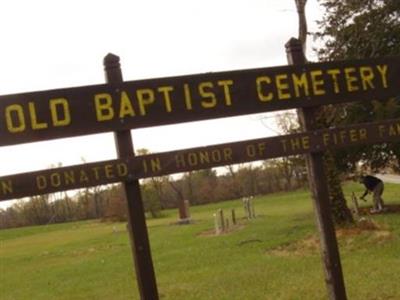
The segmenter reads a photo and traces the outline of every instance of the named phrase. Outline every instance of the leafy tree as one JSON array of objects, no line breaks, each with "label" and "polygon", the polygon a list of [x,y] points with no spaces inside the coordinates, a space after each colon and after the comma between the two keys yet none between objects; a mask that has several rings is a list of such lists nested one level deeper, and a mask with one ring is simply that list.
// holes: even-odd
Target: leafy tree
[{"label": "leafy tree", "polygon": [[[314,36],[321,41],[322,45],[317,51],[320,60],[324,61],[378,57],[400,55],[400,1],[396,0],[320,0],[320,4],[325,8],[325,13],[319,24],[319,30]],[[358,162],[362,162],[366,168],[376,172],[385,167],[391,166],[395,172],[400,172],[400,143],[384,143],[378,145],[358,147],[341,151],[335,156],[335,163],[343,171],[355,171]],[[360,103],[354,103],[332,107],[329,115],[334,116],[332,120],[334,124],[350,124],[394,118],[400,118],[400,97]]]},{"label": "leafy tree", "polygon": [[316,37],[323,41],[324,45],[318,49],[319,58],[323,60],[329,60],[352,59],[372,57],[380,57],[390,55],[399,55],[400,51],[400,2],[397,0],[319,0],[320,4],[326,9],[323,18],[319,23],[319,27],[320,31],[316,33]]},{"label": "leafy tree", "polygon": [[151,217],[156,218],[161,216],[161,204],[159,200],[159,197],[158,192],[154,186],[149,184],[141,185],[141,189],[143,196],[144,207],[145,211],[150,213]]}]

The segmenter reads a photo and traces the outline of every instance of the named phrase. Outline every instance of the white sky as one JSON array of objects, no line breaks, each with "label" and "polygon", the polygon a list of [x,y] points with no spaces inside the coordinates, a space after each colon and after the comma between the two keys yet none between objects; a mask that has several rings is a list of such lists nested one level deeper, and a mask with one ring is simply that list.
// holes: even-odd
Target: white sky
[{"label": "white sky", "polygon": [[[264,67],[269,67],[287,64],[284,44],[292,37],[297,37],[298,23],[294,0],[204,0],[200,1],[180,0],[148,0],[144,1],[130,0],[57,0],[1,0],[0,8],[0,95],[105,83],[102,59],[109,52],[120,56],[124,79],[128,80]],[[261,115],[247,116],[166,126],[132,131],[135,149],[146,148],[153,152],[163,151],[263,137],[276,134],[269,129],[274,127],[273,117],[262,120]],[[59,162],[64,165],[79,164],[83,156],[88,162],[116,158],[112,133],[95,135],[6,147],[0,147],[0,176],[42,169]],[[316,28],[314,20],[320,18],[322,11],[315,0],[309,0],[307,4],[307,14],[310,32]],[[308,45],[313,45],[310,37]]]}]

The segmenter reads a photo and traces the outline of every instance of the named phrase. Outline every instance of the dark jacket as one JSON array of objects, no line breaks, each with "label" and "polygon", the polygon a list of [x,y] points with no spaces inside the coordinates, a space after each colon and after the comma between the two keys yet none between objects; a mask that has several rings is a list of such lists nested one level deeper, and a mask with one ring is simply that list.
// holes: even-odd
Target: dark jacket
[{"label": "dark jacket", "polygon": [[366,188],[367,189],[370,191],[373,191],[376,186],[383,181],[378,178],[373,176],[368,175],[363,177],[362,178],[362,182]]}]

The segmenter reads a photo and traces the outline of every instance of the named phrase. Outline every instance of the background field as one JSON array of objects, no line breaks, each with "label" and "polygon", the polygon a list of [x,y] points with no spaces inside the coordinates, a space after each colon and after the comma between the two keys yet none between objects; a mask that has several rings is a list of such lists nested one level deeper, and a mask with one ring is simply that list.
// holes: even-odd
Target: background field
[{"label": "background field", "polygon": [[[241,200],[230,201],[206,206],[192,207],[191,212],[195,223],[191,225],[174,225],[178,213],[174,210],[166,211],[163,218],[148,220],[153,258],[161,299],[327,299],[311,201],[307,190],[288,193],[283,193],[255,198],[256,219],[249,221],[244,220]],[[136,284],[128,237],[124,223],[103,223],[92,221],[4,230],[0,231],[0,300],[27,299],[139,299]],[[368,216],[380,227],[375,230],[343,229],[338,232],[343,269],[349,299],[400,299],[400,213],[388,213],[381,215]],[[220,207],[228,211],[234,207],[242,225],[231,233],[218,236],[212,235],[213,221],[212,215]],[[400,205],[400,185],[386,184],[385,197],[386,203]],[[353,190],[359,195],[363,189],[360,185],[348,184],[345,189],[348,196]],[[367,205],[371,205],[370,197]]]}]

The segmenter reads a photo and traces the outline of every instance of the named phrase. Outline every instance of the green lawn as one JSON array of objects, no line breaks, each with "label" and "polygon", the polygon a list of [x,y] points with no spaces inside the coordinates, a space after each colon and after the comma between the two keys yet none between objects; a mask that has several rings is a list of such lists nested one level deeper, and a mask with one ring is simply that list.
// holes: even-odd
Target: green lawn
[{"label": "green lawn", "polygon": [[[175,225],[177,211],[165,211],[165,217],[148,221],[152,251],[159,291],[162,299],[316,299],[327,299],[322,266],[317,244],[312,205],[307,191],[299,191],[291,193],[283,193],[255,198],[257,218],[251,221],[244,221],[241,200],[231,201],[211,205],[192,207],[191,212],[195,223],[191,225]],[[5,230],[0,231],[0,300],[22,299],[139,299],[127,233],[124,223],[101,223],[94,221]],[[341,231],[339,235],[340,250],[347,291],[349,299],[400,299],[400,214],[387,214],[370,217],[380,226],[380,230],[358,232],[354,230]],[[212,214],[219,208],[225,209],[225,214],[233,207],[242,224],[241,228],[228,234],[217,236],[210,234],[213,224]],[[384,198],[388,204],[400,204],[400,185],[387,184]],[[360,195],[363,188],[357,184],[347,184],[345,190],[348,195],[353,191]]]}]

